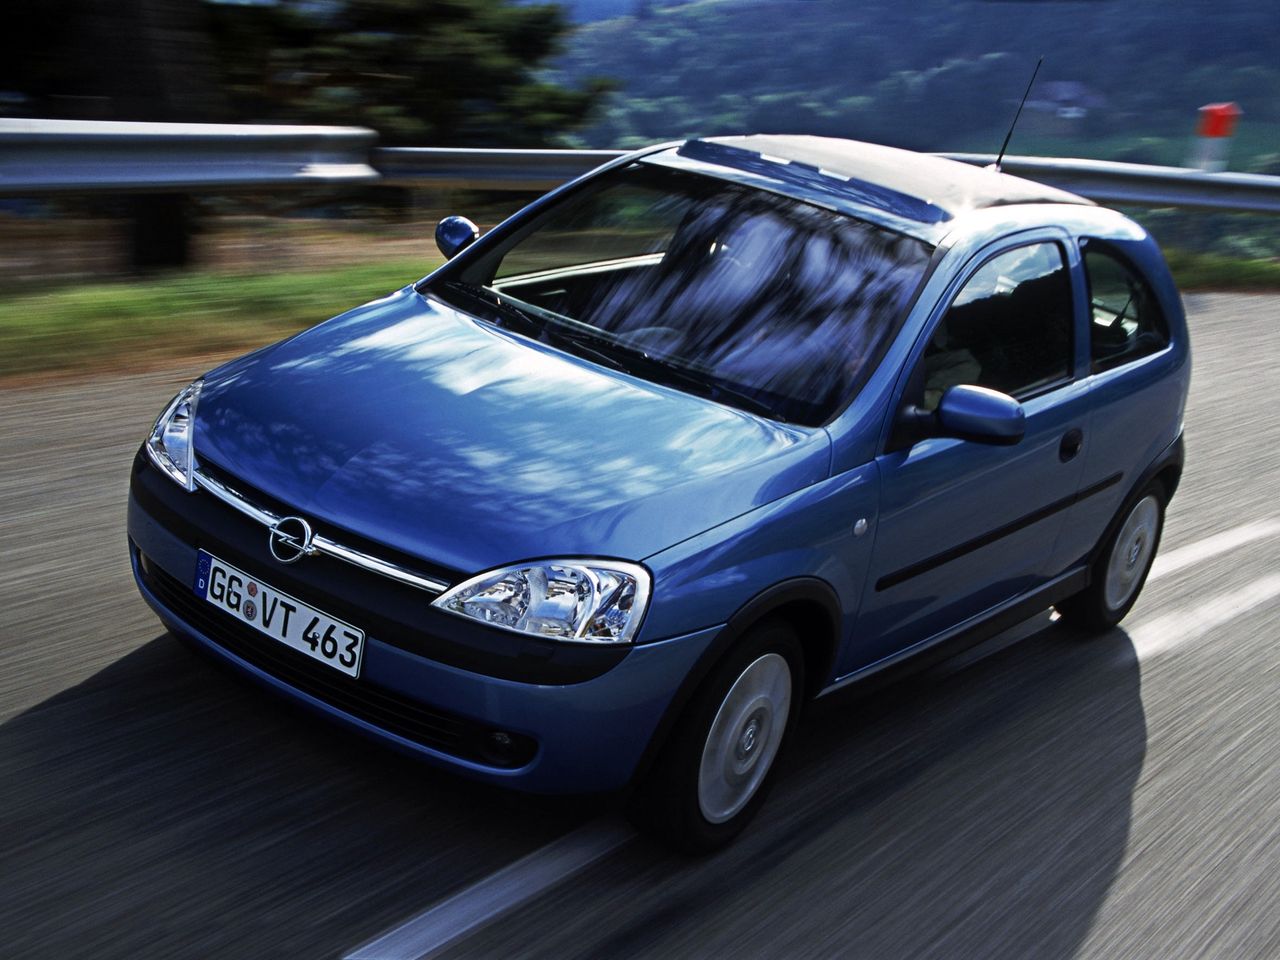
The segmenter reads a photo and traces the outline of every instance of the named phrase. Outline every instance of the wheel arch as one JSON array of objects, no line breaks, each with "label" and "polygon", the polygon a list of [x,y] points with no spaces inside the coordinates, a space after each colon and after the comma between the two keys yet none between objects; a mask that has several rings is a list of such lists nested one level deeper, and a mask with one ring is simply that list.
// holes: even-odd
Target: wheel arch
[{"label": "wheel arch", "polygon": [[630,783],[632,789],[645,778],[684,714],[691,700],[713,669],[734,647],[738,640],[757,624],[774,617],[784,619],[795,628],[804,657],[804,687],[802,702],[812,699],[821,689],[835,662],[842,616],[838,597],[833,587],[821,578],[807,576],[790,579],[764,589],[740,606],[681,682],[640,759]]},{"label": "wheel arch", "polygon": [[1164,488],[1166,496],[1166,503],[1171,500],[1179,485],[1182,472],[1183,463],[1179,462],[1165,464],[1154,474],[1153,479],[1159,481]]},{"label": "wheel arch", "polygon": [[1087,560],[1091,570],[1140,494],[1153,482],[1159,482],[1164,487],[1166,508],[1176,491],[1180,481],[1185,459],[1184,439],[1181,434],[1146,468],[1130,486],[1115,515],[1109,522],[1101,537],[1089,554]]}]

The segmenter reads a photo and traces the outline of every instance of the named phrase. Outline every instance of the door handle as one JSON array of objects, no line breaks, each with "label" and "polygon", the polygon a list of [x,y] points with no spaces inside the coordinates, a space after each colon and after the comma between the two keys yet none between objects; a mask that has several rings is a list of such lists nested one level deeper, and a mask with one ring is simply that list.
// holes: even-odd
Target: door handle
[{"label": "door handle", "polygon": [[1059,455],[1061,462],[1067,462],[1073,459],[1083,447],[1084,437],[1083,431],[1078,428],[1072,428],[1063,437],[1060,444]]}]

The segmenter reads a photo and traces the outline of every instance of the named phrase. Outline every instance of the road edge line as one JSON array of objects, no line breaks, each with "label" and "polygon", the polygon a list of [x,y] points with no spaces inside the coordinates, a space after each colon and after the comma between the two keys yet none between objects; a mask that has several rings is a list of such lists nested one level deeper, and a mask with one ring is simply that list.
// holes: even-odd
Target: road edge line
[{"label": "road edge line", "polygon": [[585,869],[634,838],[635,832],[619,820],[603,819],[593,821],[538,849],[343,955],[344,960],[424,960],[437,955],[492,921]]}]

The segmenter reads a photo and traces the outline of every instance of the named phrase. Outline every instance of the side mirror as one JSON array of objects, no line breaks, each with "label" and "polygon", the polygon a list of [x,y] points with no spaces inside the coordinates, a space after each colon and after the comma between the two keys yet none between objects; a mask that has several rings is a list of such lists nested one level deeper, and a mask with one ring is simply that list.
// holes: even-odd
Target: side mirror
[{"label": "side mirror", "polygon": [[479,228],[467,218],[454,215],[440,220],[435,231],[435,239],[438,247],[445,257],[450,259],[480,236]]},{"label": "side mirror", "polygon": [[957,385],[947,389],[940,400],[936,413],[935,435],[994,445],[1015,445],[1023,438],[1025,431],[1025,414],[1020,403],[1006,394],[987,388],[970,385]]}]

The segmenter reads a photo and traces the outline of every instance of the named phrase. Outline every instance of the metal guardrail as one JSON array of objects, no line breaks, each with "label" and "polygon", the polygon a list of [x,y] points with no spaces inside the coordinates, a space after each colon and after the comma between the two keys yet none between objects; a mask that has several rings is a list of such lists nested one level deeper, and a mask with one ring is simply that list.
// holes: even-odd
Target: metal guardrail
[{"label": "metal guardrail", "polygon": [[[1006,156],[1001,164],[1004,172],[1054,186],[1101,203],[1146,206],[1170,206],[1220,211],[1280,214],[1280,177],[1230,172],[1213,173],[1192,169],[1079,159]],[[610,150],[522,150],[431,148],[382,148],[374,150],[374,165],[382,172],[384,183],[404,186],[534,190],[549,190],[624,153]],[[995,155],[942,153],[947,158],[984,167],[994,162]]]},{"label": "metal guardrail", "polygon": [[[378,148],[373,130],[346,127],[174,124],[0,119],[0,195],[142,191],[221,192],[238,189],[379,184],[408,187],[538,191],[550,189],[622,154],[612,150],[519,150],[452,148]],[[1102,203],[1280,214],[1280,177],[1088,160],[1013,156],[1004,158],[1003,171],[1061,188]],[[991,155],[939,154],[963,162],[985,165],[995,159]]]},{"label": "metal guardrail", "polygon": [[[1221,211],[1280,214],[1280,177],[1236,172],[1208,172],[1186,168],[1144,165],[1096,160],[1006,156],[1001,164],[1004,172],[1060,188],[1101,203],[1192,208]],[[987,165],[995,161],[995,155],[960,154],[941,154],[948,158],[979,165]]]},{"label": "metal guardrail", "polygon": [[341,127],[150,123],[0,119],[0,195],[139,191],[212,192],[269,187],[297,187],[378,182],[379,174],[368,162],[377,134],[365,128]]},{"label": "metal guardrail", "polygon": [[425,148],[379,148],[373,151],[373,162],[382,175],[384,183],[401,186],[472,188],[495,190],[547,191],[622,155],[625,151],[603,150]]}]

